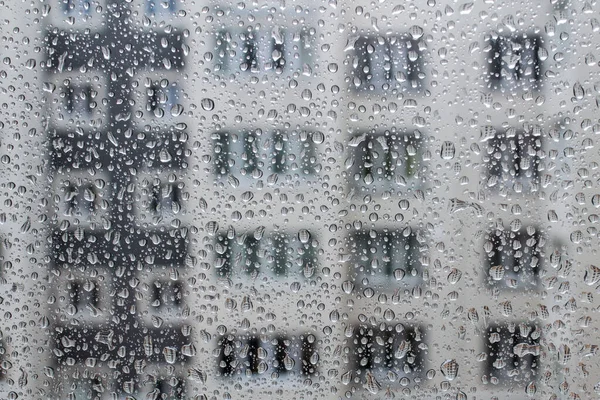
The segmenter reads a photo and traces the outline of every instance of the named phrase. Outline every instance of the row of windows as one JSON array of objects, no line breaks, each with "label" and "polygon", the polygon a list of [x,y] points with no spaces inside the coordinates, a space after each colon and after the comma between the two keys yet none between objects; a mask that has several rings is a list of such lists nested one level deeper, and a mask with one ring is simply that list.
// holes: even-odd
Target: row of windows
[{"label": "row of windows", "polygon": [[[263,171],[272,174],[285,174],[292,173],[306,177],[316,175],[321,169],[316,147],[322,142],[322,134],[301,131],[275,130],[271,131],[251,130],[236,133],[220,132],[212,135],[213,141],[214,172],[218,178],[233,176],[239,179],[257,179],[263,177]],[[381,134],[358,134],[349,140],[350,156],[345,161],[350,185],[359,187],[366,185],[382,188],[391,188],[395,186],[420,185],[425,147],[421,132],[407,133],[392,133],[388,131]],[[533,190],[539,182],[543,156],[541,136],[512,128],[497,131],[490,127],[485,127],[493,132],[488,141],[484,162],[487,167],[488,187],[511,187],[519,192]],[[161,210],[165,211],[182,205],[182,183],[169,184],[155,181],[147,185],[142,192],[146,209],[155,214]],[[85,205],[80,211],[88,213],[101,206],[102,193],[92,186],[74,182],[63,189],[65,199],[70,206]],[[444,153],[449,149],[454,152],[454,143],[442,146],[442,158],[451,159],[455,154],[448,156]]]},{"label": "row of windows", "polygon": [[[57,127],[89,125],[99,127],[105,124],[107,105],[107,82],[88,73],[75,76],[71,74],[62,74],[56,81],[57,90],[53,91],[52,98],[52,124]],[[131,96],[137,110],[136,119],[142,121],[152,119],[158,121],[173,122],[184,111],[181,103],[183,99],[183,92],[176,80],[171,81],[164,77],[157,78],[145,77],[133,82]]]},{"label": "row of windows", "polygon": [[[266,132],[255,130],[236,133],[219,132],[213,135],[214,147],[214,170],[217,177],[260,178],[264,170],[276,174],[292,172],[307,176],[316,174],[320,169],[317,160],[317,146],[322,140],[322,134],[281,130]],[[368,185],[375,188],[390,189],[396,186],[419,186],[422,180],[423,162],[426,149],[422,133],[417,130],[412,132],[386,131],[382,133],[362,133],[351,137],[348,143],[351,155],[344,161],[350,185],[357,187]],[[487,167],[488,187],[510,187],[519,192],[535,188],[539,180],[543,154],[541,137],[529,132],[512,128],[497,130],[491,127],[485,127],[488,137],[484,162]],[[439,154],[444,159],[453,159],[456,150],[453,142],[445,142]]]},{"label": "row of windows", "polygon": [[[110,194],[110,189],[105,180],[100,178],[92,180],[86,177],[80,177],[76,175],[68,179],[64,178],[57,182],[55,201],[61,219],[76,221],[81,225],[100,222],[102,217],[108,217]],[[135,202],[135,209],[139,221],[146,223],[159,223],[166,222],[175,217],[181,212],[183,205],[190,195],[184,191],[184,183],[178,180],[173,173],[167,179],[149,178],[140,178],[133,190]]]},{"label": "row of windows", "polygon": [[[67,283],[68,295],[68,308],[73,307],[76,309],[72,311],[75,314],[87,307],[101,309],[103,301],[108,300],[102,298],[101,289],[101,285],[106,284],[94,279],[88,279],[84,280],[72,280]],[[162,280],[154,280],[149,289],[149,302],[152,308],[159,310],[162,309],[175,309],[181,307],[183,303],[183,288],[182,283],[178,281]]]},{"label": "row of windows", "polygon": [[[113,311],[114,295],[114,287],[108,269],[102,268],[88,269],[85,274],[80,271],[69,271],[66,280],[59,281],[56,286],[58,300],[55,304],[57,314],[69,319],[74,323],[103,323]],[[185,307],[184,300],[184,288],[182,280],[159,276],[153,276],[143,279],[136,296],[138,310],[143,317],[151,319],[153,315],[167,315],[171,318],[180,318]]]},{"label": "row of windows", "polygon": [[[351,239],[349,245],[352,258],[350,271],[359,287],[393,291],[399,288],[412,288],[424,283],[424,272],[429,263],[428,247],[424,239],[418,231],[407,228],[403,230],[386,230],[357,232]],[[259,239],[253,234],[232,235],[220,234],[214,246],[216,257],[214,265],[217,276],[228,277],[233,274],[254,277],[258,274],[279,278],[302,275],[311,276],[316,272],[318,264],[315,242],[308,231],[303,230],[295,234],[278,233],[264,235]],[[485,266],[485,282],[491,287],[517,289],[537,288],[545,240],[534,227],[527,227],[517,232],[495,231],[489,234],[484,244]],[[79,279],[71,273],[62,290],[66,290],[63,306],[68,315],[79,318],[96,317],[110,307],[110,279],[97,271]],[[146,289],[142,301],[148,305],[145,309],[149,313],[158,312],[180,313],[184,306],[183,284],[178,280],[156,278],[143,285]]]},{"label": "row of windows", "polygon": [[[411,92],[421,92],[425,86],[426,80],[424,53],[426,49],[425,41],[412,35],[399,35],[395,36],[359,36],[354,43],[355,52],[352,61],[352,73],[349,79],[351,87],[357,91],[372,91],[379,92],[398,88]],[[277,26],[269,36],[252,30],[235,33],[228,30],[218,32],[216,40],[217,57],[216,72],[235,70],[257,72],[272,70],[281,73],[290,63],[288,57],[292,54],[292,64],[299,66],[309,63],[313,60],[315,49],[315,30],[306,28],[293,33]],[[538,89],[542,75],[541,64],[541,38],[537,35],[526,34],[509,36],[500,36],[496,34],[486,38],[487,46],[484,50],[488,53],[488,88],[496,90],[500,89],[509,90],[517,89],[530,90]]]},{"label": "row of windows", "polygon": [[315,351],[315,343],[316,339],[314,335],[301,336],[295,337],[278,336],[274,337],[243,337],[227,336],[220,339],[216,352],[218,356],[218,371],[222,377],[234,377],[239,375],[248,377],[267,373],[271,377],[275,378],[285,376],[313,375],[316,371],[318,362],[318,355]]},{"label": "row of windows", "polygon": [[[425,270],[429,263],[429,251],[425,240],[418,231],[408,228],[401,230],[396,229],[384,230],[373,230],[355,233],[348,244],[353,255],[353,279],[363,288],[380,288],[384,290],[393,290],[404,287],[412,288],[423,283]],[[510,289],[535,289],[539,283],[539,274],[544,253],[545,240],[534,226],[530,226],[516,231],[494,231],[489,233],[484,244],[484,282],[491,287]]]},{"label": "row of windows", "polygon": [[311,276],[315,271],[317,266],[316,242],[309,231],[301,230],[296,235],[280,232],[259,236],[251,233],[239,235],[231,234],[222,234],[218,236],[214,249],[216,254],[215,267],[219,277],[228,277],[232,275],[245,274],[249,276],[255,276],[259,274],[275,277],[283,277],[302,274]]},{"label": "row of windows", "polygon": [[[93,0],[60,0],[59,5],[62,16],[77,18],[88,16],[95,12],[96,7],[101,3]],[[179,0],[142,0],[144,5],[144,10],[147,15],[156,16],[156,17],[163,16],[174,15],[178,9]]]},{"label": "row of windows", "polygon": [[[354,235],[351,245],[353,255],[352,268],[357,283],[360,287],[394,291],[400,288],[411,288],[424,283],[424,268],[429,264],[426,245],[418,232],[398,231],[380,231],[360,232]],[[250,235],[242,235],[232,239],[220,235],[215,246],[216,258],[215,269],[218,276],[227,277],[233,274],[246,274],[250,277],[260,274],[279,278],[291,275],[314,274],[317,266],[316,254],[310,240],[301,241],[295,236],[278,233],[259,240]],[[485,279],[488,286],[517,289],[530,289],[538,286],[538,278],[544,242],[536,230],[530,227],[521,231],[511,233],[500,231],[490,234],[484,246],[486,274]],[[103,275],[91,274],[91,277],[79,279],[73,277],[63,286],[67,289],[64,307],[67,315],[79,318],[96,317],[110,307],[109,284]],[[160,278],[151,280],[147,285],[143,300],[149,306],[144,309],[150,312],[180,312],[184,306],[183,286],[180,281]],[[305,231],[300,235],[310,235]]]},{"label": "row of windows", "polygon": [[220,177],[226,177],[230,175],[240,178],[245,177],[251,177],[255,179],[262,176],[262,170],[275,174],[290,173],[294,172],[300,175],[314,175],[320,168],[317,161],[316,144],[321,142],[322,134],[299,131],[275,130],[267,132],[260,130],[250,130],[237,133],[220,132],[213,135],[214,145],[214,162],[216,175]]},{"label": "row of windows", "polygon": [[[352,60],[352,73],[349,79],[351,87],[358,91],[373,91],[378,92],[400,88],[412,92],[422,91],[426,83],[426,78],[424,54],[426,47],[425,41],[408,35],[398,36],[364,36],[357,38],[354,44],[355,55]],[[235,35],[228,31],[222,31],[217,34],[216,44],[218,59],[216,71],[228,71],[234,68],[243,71],[258,72],[271,69],[281,73],[288,63],[289,48],[294,50],[294,59],[300,59],[300,66],[312,60],[314,49],[314,32],[308,28],[297,33],[290,33],[281,28],[276,28],[270,36],[260,35],[253,31],[245,31]],[[511,36],[490,35],[485,50],[488,54],[488,87],[492,89],[512,90],[516,89],[531,90],[538,89],[542,75],[541,64],[541,38],[537,35],[522,34]]]},{"label": "row of windows", "polygon": [[[351,350],[347,359],[348,370],[341,378],[342,383],[356,385],[371,390],[368,385],[397,384],[405,387],[412,382],[417,383],[425,379],[427,371],[432,367],[427,362],[429,348],[425,333],[421,326],[406,327],[399,325],[392,327],[383,326],[373,327],[359,325],[350,327],[347,331],[347,345]],[[296,336],[238,336],[228,335],[220,338],[213,355],[216,359],[217,373],[222,377],[229,379],[242,377],[275,379],[279,378],[312,376],[318,371],[319,358],[315,348],[317,338],[311,334]],[[525,323],[489,326],[485,332],[485,350],[478,359],[484,361],[482,378],[494,385],[518,386],[536,380],[540,350],[540,332],[535,326]],[[185,379],[176,377],[162,379],[154,378],[142,385],[149,398],[184,399],[186,395]],[[109,391],[108,382],[101,374],[92,373],[75,381],[65,390],[83,398],[102,399],[104,393]]]},{"label": "row of windows", "polygon": [[[353,61],[352,86],[359,90],[381,90],[395,87],[395,83],[401,84],[412,91],[421,89],[425,78],[422,51],[422,42],[404,38],[382,38],[364,37],[358,39],[355,45],[356,55]],[[536,37],[498,37],[489,40],[489,86],[495,89],[528,88],[537,88],[541,75],[539,54],[540,39]],[[310,33],[288,34],[280,33],[263,40],[266,44],[255,38],[252,33],[240,34],[242,41],[239,45],[228,32],[221,32],[218,40],[219,70],[227,71],[235,66],[242,70],[257,71],[266,68],[281,71],[286,64],[286,46],[300,47],[312,51],[312,45],[306,44]],[[97,82],[76,82],[72,80],[65,85],[61,85],[58,96],[62,105],[56,112],[63,119],[91,120],[95,116],[102,113],[102,108],[97,105],[104,98],[102,89]],[[135,96],[136,100],[149,115],[160,118],[174,114],[178,115],[177,110],[182,94],[176,84],[164,79],[153,80],[148,78],[144,82],[144,96]],[[306,62],[310,56],[301,52],[300,62]],[[265,47],[265,51],[260,51],[261,46]]]},{"label": "row of windows", "polygon": [[[121,385],[113,385],[114,380],[107,376],[109,374],[95,373],[90,373],[86,371],[82,374],[75,374],[81,377],[69,379],[71,382],[67,384],[62,388],[65,398],[98,400],[113,399],[112,393],[121,393],[124,395],[129,392],[121,392],[126,388],[130,392],[135,383],[129,381]],[[179,400],[187,399],[185,379],[180,377],[166,377],[158,378],[151,376],[141,386],[145,399],[160,399]]]},{"label": "row of windows", "polygon": [[[224,179],[233,176],[241,180],[250,180],[262,177],[264,171],[270,174],[292,174],[305,177],[315,176],[321,168],[317,161],[317,144],[321,142],[322,134],[280,130],[265,132],[254,130],[237,134],[221,132],[213,135],[214,145],[214,165],[216,177]],[[359,188],[365,186],[382,189],[392,189],[398,186],[419,186],[421,182],[420,172],[423,167],[424,144],[420,134],[392,134],[387,132],[381,135],[361,134],[350,139],[351,156],[344,162],[348,171],[349,184]],[[496,133],[489,139],[484,161],[487,166],[487,186],[491,188],[511,187],[519,192],[534,190],[539,183],[542,157],[541,138],[524,132],[509,129]],[[64,179],[58,183],[56,200],[60,214],[70,218],[78,218],[80,223],[90,222],[108,213],[110,194],[106,181],[101,179],[91,179],[75,176],[70,179]],[[148,222],[166,221],[180,213],[189,194],[184,191],[184,183],[173,175],[167,179],[149,178],[140,179],[134,192],[139,219]]]},{"label": "row of windows", "polygon": [[285,29],[281,27],[276,27],[266,34],[258,30],[247,30],[243,31],[223,30],[218,33],[216,39],[216,72],[232,72],[236,71],[257,73],[272,70],[278,74],[291,68],[300,69],[305,65],[312,63],[315,52],[315,30],[306,27],[296,30]]},{"label": "row of windows", "polygon": [[[354,281],[361,288],[379,288],[383,290],[394,290],[398,288],[412,288],[424,283],[424,273],[429,264],[429,250],[426,240],[420,231],[408,227],[404,229],[385,229],[356,232],[349,240],[348,245],[352,257],[350,272]],[[318,263],[316,252],[309,232],[305,230],[297,235],[277,233],[257,239],[252,233],[239,235],[219,234],[214,247],[215,259],[214,264],[218,276],[223,277],[246,274],[252,276],[259,273],[277,278],[289,276],[297,276],[308,271],[314,272]],[[538,286],[539,278],[546,240],[535,227],[529,226],[515,231],[494,230],[487,235],[483,246],[484,266],[485,270],[484,281],[490,287],[509,289],[532,289]],[[298,239],[303,235],[308,238],[303,240]]]},{"label": "row of windows", "polygon": [[[241,275],[255,276],[259,274],[279,278],[303,274],[313,276],[319,264],[315,240],[307,230],[302,230],[295,235],[281,232],[262,235],[259,239],[252,233],[237,235],[219,234],[214,246],[215,259],[214,266],[218,277]],[[418,231],[408,228],[403,229],[375,230],[356,232],[349,241],[349,250],[353,256],[350,270],[359,286],[387,289],[399,287],[414,287],[423,283],[425,269],[429,264],[429,251],[425,240]],[[546,240],[535,227],[530,226],[516,231],[497,230],[488,234],[483,246],[485,274],[485,282],[491,287],[519,289],[528,289],[538,287]],[[78,307],[88,303],[97,307],[100,300],[99,292],[101,283],[91,278],[83,280],[72,280],[68,285],[70,303]],[[151,305],[158,308],[168,305],[181,306],[181,283],[166,280],[153,282]]]}]

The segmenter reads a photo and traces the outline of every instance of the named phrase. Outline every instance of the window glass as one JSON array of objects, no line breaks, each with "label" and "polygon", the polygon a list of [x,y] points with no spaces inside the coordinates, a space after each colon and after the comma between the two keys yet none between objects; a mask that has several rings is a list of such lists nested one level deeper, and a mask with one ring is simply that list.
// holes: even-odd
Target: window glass
[{"label": "window glass", "polygon": [[600,269],[598,257],[600,210],[600,153],[596,146],[600,129],[600,19],[596,0],[467,1],[209,0],[11,0],[0,2],[2,17],[0,82],[0,399],[171,400],[285,399],[586,400],[600,396]]}]

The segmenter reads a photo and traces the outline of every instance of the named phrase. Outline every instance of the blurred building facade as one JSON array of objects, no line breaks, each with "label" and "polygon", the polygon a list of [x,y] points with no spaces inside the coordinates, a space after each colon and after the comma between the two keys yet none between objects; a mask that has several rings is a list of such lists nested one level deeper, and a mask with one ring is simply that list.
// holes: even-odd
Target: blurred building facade
[{"label": "blurred building facade", "polygon": [[[223,2],[64,0],[55,5],[5,7],[15,21],[27,10],[40,19],[27,28],[41,50],[27,57],[5,36],[5,49],[16,52],[5,71],[7,82],[20,82],[16,89],[3,88],[5,129],[14,130],[1,144],[26,148],[5,187],[5,203],[33,187],[32,206],[7,214],[4,223],[5,305],[20,322],[5,323],[5,389],[24,398],[160,399],[197,398],[530,398],[592,398],[598,374],[595,294],[600,271],[592,266],[596,255],[597,157],[593,136],[598,132],[595,42],[600,25],[594,16],[594,6],[585,2],[375,2]],[[38,114],[29,123],[9,123],[9,118],[24,119],[32,110]],[[33,98],[14,102],[15,90]]]}]

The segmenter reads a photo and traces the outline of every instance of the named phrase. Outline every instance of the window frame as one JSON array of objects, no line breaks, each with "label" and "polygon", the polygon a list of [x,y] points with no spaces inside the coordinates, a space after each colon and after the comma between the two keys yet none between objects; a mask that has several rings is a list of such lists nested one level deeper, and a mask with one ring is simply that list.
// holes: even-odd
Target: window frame
[{"label": "window frame", "polygon": [[[241,187],[248,187],[274,175],[279,177],[296,176],[304,183],[317,179],[321,166],[316,164],[318,151],[318,145],[314,138],[315,132],[300,130],[275,129],[266,130],[258,129],[238,129],[234,132],[223,130],[212,133],[213,156],[214,160],[213,173],[217,182],[224,181],[231,177],[235,178]],[[279,143],[281,148],[277,149]]]},{"label": "window frame", "polygon": [[[542,333],[539,327],[534,324],[525,322],[518,323],[513,322],[490,325],[484,332],[484,346],[487,356],[483,368],[483,372],[487,377],[489,381],[493,378],[499,379],[497,383],[492,382],[495,386],[504,387],[511,386],[520,387],[532,381],[536,381],[542,367],[541,362],[542,356],[539,347],[542,340]],[[524,357],[520,357],[514,353],[514,348],[519,344],[524,343],[530,346],[538,346],[537,355],[528,353]],[[524,377],[515,376],[511,375],[510,364],[515,364],[519,360],[519,366],[517,367],[526,373]],[[512,356],[502,369],[493,365],[500,359],[500,353],[504,353],[508,356]],[[523,336],[521,330],[522,326],[531,330],[527,336]],[[499,341],[491,336],[497,332]],[[511,328],[514,327],[514,331],[510,333]],[[537,339],[532,337],[537,335]]]},{"label": "window frame", "polygon": [[[501,190],[509,189],[515,193],[525,193],[538,190],[544,166],[542,161],[544,157],[543,149],[544,145],[541,137],[534,134],[533,130],[519,129],[512,127],[497,129],[489,126],[484,129],[491,129],[495,133],[487,139],[487,149],[484,158],[488,178],[487,186]],[[524,159],[527,163],[527,168],[523,168]]]},{"label": "window frame", "polygon": [[[544,267],[544,256],[547,240],[537,225],[528,225],[516,231],[500,229],[495,229],[488,233],[486,242],[491,242],[492,250],[489,252],[483,251],[484,263],[486,270],[484,276],[486,287],[497,289],[504,291],[520,291],[525,292],[539,289],[541,281],[540,274]],[[497,280],[490,275],[492,272],[491,268],[499,265],[504,266],[503,279]],[[518,264],[526,262],[525,256],[532,260],[537,259],[535,266],[531,267],[531,264],[519,267],[519,271],[514,271]],[[520,254],[523,248],[529,250],[528,255],[524,254],[524,258],[514,256]],[[531,246],[526,243],[530,241],[535,241],[532,253]],[[517,282],[511,285],[507,284],[509,279]],[[522,279],[524,273],[529,278],[525,281]],[[509,247],[508,252],[504,251],[505,246]],[[527,230],[532,230],[534,234],[529,234]],[[515,258],[519,258],[524,261],[516,261]],[[503,249],[498,250],[499,246]]]},{"label": "window frame", "polygon": [[[381,228],[355,232],[351,237],[350,250],[352,254],[352,261],[350,271],[352,271],[353,279],[360,288],[377,288],[378,291],[393,292],[398,290],[415,288],[425,283],[424,274],[427,267],[428,248],[425,240],[420,230],[408,226],[403,229],[399,228]],[[375,271],[369,273],[365,270],[370,267],[366,263],[372,263],[379,260],[384,263],[380,268],[385,268],[384,275]],[[402,269],[404,273],[403,278],[398,281],[395,275],[397,269]],[[405,261],[413,257],[412,264],[409,269],[403,267]],[[382,250],[381,256],[377,257],[373,251],[374,247],[377,251]],[[401,247],[405,247],[404,254],[399,254]],[[398,254],[404,260],[398,260]],[[376,258],[369,259],[369,254]],[[376,245],[381,245],[383,243],[383,249]],[[364,245],[371,246],[364,249]],[[405,249],[409,245],[409,250]],[[413,247],[416,244],[418,248]]]},{"label": "window frame", "polygon": [[[260,239],[256,239],[252,232],[247,231],[242,233],[237,233],[233,238],[226,232],[219,233],[215,239],[215,258],[214,262],[217,278],[244,277],[255,278],[261,276],[280,281],[286,281],[292,279],[298,279],[302,274],[305,268],[311,268],[315,271],[318,264],[318,256],[313,243],[316,239],[313,233],[309,232],[310,242],[303,244],[292,231],[266,232]],[[274,252],[275,246],[272,240],[285,244],[284,248]],[[286,268],[281,272],[283,262]],[[250,250],[247,242],[250,242]],[[303,265],[298,265],[299,261]]]},{"label": "window frame", "polygon": [[[422,179],[423,157],[425,150],[425,139],[419,129],[411,132],[400,132],[392,130],[386,130],[382,132],[374,132],[370,131],[354,134],[350,140],[350,159],[352,163],[350,170],[349,182],[355,189],[381,191],[398,190],[404,186],[418,189],[423,187]],[[385,165],[377,165],[369,166],[368,158],[379,158],[382,153],[385,158]],[[409,149],[414,149],[415,155],[409,154]],[[371,168],[375,168],[375,177],[372,172]],[[404,169],[399,173],[395,172],[400,168]]]},{"label": "window frame", "polygon": [[[536,33],[523,32],[508,35],[493,33],[486,40],[489,50],[487,58],[487,85],[490,90],[495,91],[507,91],[511,92],[518,91],[527,91],[531,90],[536,92],[542,89],[543,81],[543,65],[539,55],[540,49],[544,40],[542,36]],[[510,60],[515,63],[513,69],[504,59],[509,57],[513,51],[520,51],[519,47],[526,47],[530,40],[533,47],[531,50],[533,60],[527,60],[527,64],[533,64],[531,73],[534,77],[524,80],[518,75],[527,73],[527,68],[524,70],[518,67],[522,62],[523,54],[516,54],[519,60]],[[509,66],[510,76],[506,75],[507,67],[507,63]],[[511,49],[506,48],[510,44]]]},{"label": "window frame", "polygon": [[[273,73],[279,75],[290,75],[295,71],[303,71],[305,65],[312,65],[313,55],[316,51],[316,33],[312,35],[313,29],[306,25],[298,27],[285,27],[265,21],[265,29],[258,31],[257,29],[245,30],[234,28],[221,29],[214,32],[214,48],[217,49],[215,60],[215,74],[229,74],[236,73],[240,75]],[[273,55],[276,50],[281,52],[281,57],[273,61]],[[308,41],[302,39],[308,36],[313,39]],[[251,48],[252,57],[247,55]]]},{"label": "window frame", "polygon": [[[384,94],[388,92],[398,91],[413,95],[424,93],[426,80],[425,61],[426,43],[422,38],[414,39],[404,32],[385,36],[368,34],[359,36],[354,43],[354,52],[352,62],[352,69],[350,73],[350,88],[355,94],[366,93]],[[379,61],[373,59],[379,57]]]},{"label": "window frame", "polygon": [[[226,335],[218,337],[215,349],[218,353],[216,367],[217,376],[223,379],[256,379],[277,377],[277,382],[285,383],[316,374],[319,366],[312,366],[311,357],[316,351],[316,337],[312,335],[314,339],[312,344],[309,339],[309,333],[302,333],[298,334],[278,334],[254,336],[246,335]],[[289,355],[294,360],[293,367],[289,370],[282,364],[285,354]],[[261,361],[266,362],[268,367],[265,373],[259,374],[258,368]],[[262,359],[258,356],[259,347],[267,352],[266,357]],[[225,355],[225,346],[230,346],[229,352]],[[286,349],[279,349],[283,344]],[[244,350],[247,345],[249,350]]]},{"label": "window frame", "polygon": [[[428,352],[427,335],[423,325],[419,323],[389,325],[384,323],[375,325],[355,324],[351,327],[353,332],[352,339],[347,339],[350,349],[351,358],[350,367],[353,372],[354,381],[366,382],[367,373],[371,373],[378,382],[392,382],[392,387],[403,387],[405,377],[416,383],[425,378],[428,366]],[[362,365],[361,355],[366,353],[370,354],[368,364]],[[412,351],[413,352],[414,362],[408,362],[408,367],[413,369],[409,372],[405,371],[409,355]],[[403,342],[410,342],[409,350],[399,348]],[[402,358],[396,357],[396,352],[405,353]],[[380,356],[374,355],[372,350],[376,347]],[[394,379],[390,379],[390,373],[395,374]],[[381,365],[386,361],[392,365]],[[383,332],[386,336],[381,338]],[[378,364],[374,368],[373,363]]]}]

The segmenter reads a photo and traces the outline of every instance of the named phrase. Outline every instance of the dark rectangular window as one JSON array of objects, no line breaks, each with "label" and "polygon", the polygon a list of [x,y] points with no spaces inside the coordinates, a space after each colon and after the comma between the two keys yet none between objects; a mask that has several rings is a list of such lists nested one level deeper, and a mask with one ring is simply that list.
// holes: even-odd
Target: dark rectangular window
[{"label": "dark rectangular window", "polygon": [[231,377],[236,375],[245,376],[251,376],[268,373],[271,377],[273,373],[278,376],[301,376],[315,374],[317,367],[317,358],[314,358],[314,340],[309,340],[308,336],[303,335],[299,337],[278,336],[274,337],[235,337],[231,336],[223,337],[218,341],[219,358],[218,365],[218,370],[222,377]]},{"label": "dark rectangular window", "polygon": [[217,256],[216,261],[215,259],[217,275],[223,277],[231,276],[231,274],[237,274],[242,272],[250,275],[254,274],[260,270],[259,247],[259,241],[251,234],[243,234],[233,238],[226,237],[225,235],[219,235],[215,244]]},{"label": "dark rectangular window", "polygon": [[234,238],[230,238],[223,234],[218,235],[215,245],[215,251],[217,256],[215,260],[217,275],[223,277],[230,276],[234,274],[244,273],[250,275],[261,274],[277,278],[298,275],[302,273],[313,272],[316,267],[316,253],[312,245],[311,235],[307,230],[303,230],[302,236],[307,238],[303,243],[297,236],[282,232],[278,232],[267,235],[258,240],[251,233],[238,235]]},{"label": "dark rectangular window", "polygon": [[276,38],[271,38],[271,54],[272,58],[273,66],[276,72],[280,73],[284,70],[286,63],[286,50],[285,46],[286,32],[281,29],[277,29],[277,33]]},{"label": "dark rectangular window", "polygon": [[183,400],[185,393],[185,383],[183,379],[174,377],[169,379],[166,378],[157,380],[151,393],[152,397],[147,397],[154,399]]},{"label": "dark rectangular window", "polygon": [[394,133],[387,131],[380,134],[364,133],[356,136],[352,139],[358,142],[353,150],[353,177],[352,181],[356,187],[378,187],[384,189],[391,188],[397,185],[405,186],[411,184],[415,184],[418,175],[423,144],[419,134]]},{"label": "dark rectangular window", "polygon": [[395,89],[406,91],[419,91],[422,86],[422,82],[424,75],[424,67],[423,58],[424,44],[420,41],[410,39],[406,36],[401,35],[388,37],[362,36],[354,44],[355,54],[352,85],[358,91],[366,90],[378,92]]},{"label": "dark rectangular window", "polygon": [[426,347],[421,327],[411,327],[405,326],[401,331],[391,326],[365,326],[361,325],[353,327],[352,349],[354,370],[360,375],[363,382],[367,371],[373,374],[377,380],[381,382],[389,380],[390,373],[395,374],[397,379],[405,377],[411,379],[424,376],[426,369]]},{"label": "dark rectangular window", "polygon": [[423,268],[421,254],[421,249],[423,245],[419,243],[418,233],[408,228],[404,230],[375,230],[359,232],[353,235],[351,244],[354,255],[353,264],[357,282],[362,282],[366,285],[387,288],[411,287],[422,283]]},{"label": "dark rectangular window", "polygon": [[88,217],[98,210],[100,198],[99,193],[95,186],[92,184],[77,185],[73,184],[67,187],[65,191],[65,199],[67,203],[67,210],[66,214],[69,215],[81,217]]},{"label": "dark rectangular window", "polygon": [[287,158],[286,154],[289,150],[288,146],[289,138],[283,132],[278,130],[274,132],[272,139],[272,149],[271,153],[273,156],[272,160],[271,169],[273,173],[281,173],[285,171]]},{"label": "dark rectangular window", "polygon": [[179,212],[181,205],[181,190],[177,183],[168,183],[155,182],[149,189],[149,196],[148,209],[154,216],[163,216]]},{"label": "dark rectangular window", "polygon": [[176,0],[146,0],[146,12],[149,14],[157,14],[174,13],[176,9]]},{"label": "dark rectangular window", "polygon": [[146,111],[153,113],[153,115],[159,118],[169,114],[178,101],[178,90],[176,86],[163,82],[155,82],[146,89]]},{"label": "dark rectangular window", "polygon": [[[213,143],[214,173],[219,178],[231,175],[238,179],[247,181],[263,174],[296,174],[304,176],[316,174],[317,170],[316,144],[313,137],[320,134],[301,131],[289,131],[280,129],[264,132],[258,129],[254,131],[245,131],[235,134],[228,132],[217,132],[212,135]],[[258,152],[268,150],[268,158]]]},{"label": "dark rectangular window", "polygon": [[518,192],[529,191],[534,188],[539,182],[541,163],[542,142],[540,137],[524,131],[509,128],[496,131],[495,135],[488,141],[487,157],[488,173],[490,178],[488,186],[510,189]]},{"label": "dark rectangular window", "polygon": [[513,385],[521,387],[525,384],[535,380],[537,375],[540,352],[540,332],[535,326],[527,323],[490,326],[487,330],[487,334],[485,343],[487,356],[485,367],[485,372],[491,384],[506,385]]},{"label": "dark rectangular window", "polygon": [[258,51],[258,44],[256,40],[254,32],[248,32],[241,35],[242,43],[242,57],[241,70],[244,71],[258,72],[259,68]]},{"label": "dark rectangular window", "polygon": [[68,14],[73,15],[82,15],[80,14],[86,15],[91,13],[92,7],[92,0],[63,0],[62,5],[63,3],[63,11]]},{"label": "dark rectangular window", "polygon": [[538,229],[531,226],[515,232],[498,230],[490,233],[484,247],[484,252],[486,256],[487,278],[487,284],[494,287],[518,289],[535,288],[538,284],[543,252],[544,239],[540,234]]},{"label": "dark rectangular window", "polygon": [[526,90],[537,89],[540,87],[542,73],[541,68],[541,61],[539,57],[539,51],[541,43],[541,36],[528,34],[526,35],[500,36],[490,39],[489,44],[490,48],[488,61],[489,65],[489,87],[493,89],[500,89],[509,90],[522,89]]},{"label": "dark rectangular window", "polygon": [[215,46],[216,50],[216,61],[219,66],[218,70],[223,71],[229,71],[235,67],[232,62],[232,58],[233,58],[231,42],[232,42],[232,36],[230,32],[226,30],[221,30],[216,35],[216,42]]}]

